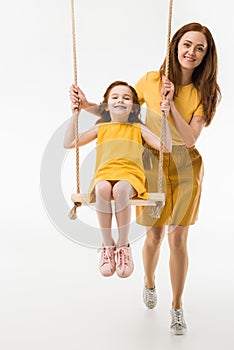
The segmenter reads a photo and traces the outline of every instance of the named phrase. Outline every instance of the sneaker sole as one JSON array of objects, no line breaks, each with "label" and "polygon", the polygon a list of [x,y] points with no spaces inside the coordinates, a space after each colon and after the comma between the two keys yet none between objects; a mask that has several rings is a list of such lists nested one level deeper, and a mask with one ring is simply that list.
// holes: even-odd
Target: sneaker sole
[{"label": "sneaker sole", "polygon": [[155,304],[151,305],[148,305],[144,303],[147,308],[152,310],[153,309],[157,306],[157,304],[153,305]]},{"label": "sneaker sole", "polygon": [[186,333],[186,329],[182,330],[175,330],[171,329],[170,332],[172,335],[185,335]]}]

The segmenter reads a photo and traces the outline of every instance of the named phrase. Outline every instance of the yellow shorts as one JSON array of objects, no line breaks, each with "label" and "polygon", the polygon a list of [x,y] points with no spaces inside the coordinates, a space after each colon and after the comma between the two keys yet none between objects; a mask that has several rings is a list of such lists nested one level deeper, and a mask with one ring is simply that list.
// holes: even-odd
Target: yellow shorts
[{"label": "yellow shorts", "polygon": [[[136,210],[136,220],[138,224],[145,226],[154,226],[177,225],[187,226],[194,224],[197,219],[201,193],[201,188],[204,170],[202,158],[201,156],[195,147],[189,148],[189,149],[182,145],[183,146],[173,146],[171,153],[164,153],[163,166],[163,191],[166,196],[166,202],[159,219],[155,219],[151,214],[152,208],[147,206],[137,207]],[[145,173],[147,180],[147,188],[148,192],[158,192],[158,166],[159,152],[147,146],[145,159],[144,163],[145,167]],[[147,170],[147,164],[150,160],[151,165],[151,169]]]}]

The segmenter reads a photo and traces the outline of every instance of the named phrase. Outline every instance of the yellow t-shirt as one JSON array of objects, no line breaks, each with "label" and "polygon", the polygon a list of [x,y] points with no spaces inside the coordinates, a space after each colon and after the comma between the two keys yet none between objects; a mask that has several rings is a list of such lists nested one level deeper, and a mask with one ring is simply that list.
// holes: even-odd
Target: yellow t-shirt
[{"label": "yellow t-shirt", "polygon": [[94,187],[96,183],[102,180],[117,181],[122,180],[126,180],[133,186],[137,193],[137,198],[147,199],[148,196],[145,185],[145,177],[142,159],[142,154],[144,150],[142,143],[142,139],[140,125],[139,123],[129,124],[130,123],[110,122],[98,124],[98,133],[96,145],[96,157],[95,176],[90,185],[90,201],[94,201]]},{"label": "yellow t-shirt", "polygon": [[[138,96],[140,104],[146,103],[147,108],[146,119],[145,123],[156,135],[160,136],[161,118],[160,103],[162,99],[161,94],[161,80],[159,72],[148,72],[139,80],[135,86]],[[178,96],[174,96],[174,102],[177,109],[181,115],[187,122],[189,124],[194,115],[204,117],[203,108],[200,102],[200,94],[192,83],[185,86],[181,86],[179,91]],[[170,122],[170,126],[172,137],[172,145],[180,145],[185,144],[176,129],[171,116],[169,112],[168,121]]]}]

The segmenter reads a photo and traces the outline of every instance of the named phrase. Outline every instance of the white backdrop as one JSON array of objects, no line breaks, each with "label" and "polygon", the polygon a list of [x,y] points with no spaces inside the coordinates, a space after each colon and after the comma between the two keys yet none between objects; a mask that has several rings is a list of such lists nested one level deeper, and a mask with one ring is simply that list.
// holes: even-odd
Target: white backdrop
[{"label": "white backdrop", "polygon": [[[223,97],[212,124],[202,132],[197,146],[205,161],[205,175],[199,221],[191,230],[189,245],[191,263],[185,294],[185,305],[192,330],[184,340],[168,338],[168,311],[170,307],[170,290],[168,270],[168,250],[166,242],[163,246],[158,273],[161,304],[158,311],[149,313],[142,307],[141,292],[143,281],[143,271],[141,258],[142,238],[133,244],[136,268],[134,274],[126,282],[116,278],[104,279],[98,273],[96,251],[79,245],[64,237],[51,222],[45,212],[40,193],[40,166],[45,149],[53,134],[70,116],[69,87],[73,80],[70,1],[61,0],[22,1],[0,1],[1,59],[0,71],[1,123],[0,134],[1,156],[1,220],[0,245],[0,345],[4,350],[23,349],[108,349],[111,341],[115,337],[115,343],[112,348],[144,349],[145,345],[187,349],[228,348],[233,341],[231,324],[233,311],[233,240],[234,231],[232,223],[234,190],[233,185],[234,172],[232,157],[233,121],[232,90],[233,32],[234,28],[230,1],[215,2],[210,0],[185,1],[174,0],[172,34],[183,24],[194,21],[204,24],[211,30],[217,45],[219,61],[219,82]],[[101,102],[103,92],[112,81],[121,79],[133,84],[148,71],[158,69],[165,55],[168,7],[169,1],[150,0],[88,1],[81,0],[76,2],[76,10],[78,53],[78,82],[91,101]],[[74,190],[72,179],[69,187],[62,178],[65,195]],[[69,169],[61,169],[63,176],[69,177]],[[74,178],[74,169],[70,170],[70,177]]]}]

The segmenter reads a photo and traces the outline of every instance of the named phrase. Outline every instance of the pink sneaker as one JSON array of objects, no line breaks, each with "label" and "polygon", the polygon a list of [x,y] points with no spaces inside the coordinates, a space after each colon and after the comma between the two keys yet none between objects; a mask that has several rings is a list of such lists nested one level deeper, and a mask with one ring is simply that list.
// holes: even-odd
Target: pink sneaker
[{"label": "pink sneaker", "polygon": [[134,265],[132,257],[131,249],[130,245],[126,246],[122,246],[117,248],[116,251],[116,264],[117,264],[116,268],[116,272],[118,276],[122,278],[129,277],[132,273],[134,269]]},{"label": "pink sneaker", "polygon": [[101,251],[101,256],[99,264],[99,269],[102,275],[106,277],[111,276],[113,275],[116,269],[115,257],[114,256],[115,250],[115,246],[103,246],[97,250],[99,251],[97,252]]}]

